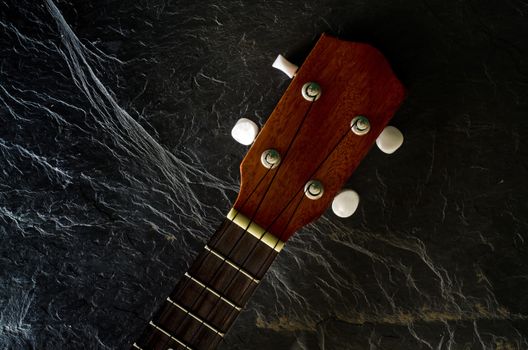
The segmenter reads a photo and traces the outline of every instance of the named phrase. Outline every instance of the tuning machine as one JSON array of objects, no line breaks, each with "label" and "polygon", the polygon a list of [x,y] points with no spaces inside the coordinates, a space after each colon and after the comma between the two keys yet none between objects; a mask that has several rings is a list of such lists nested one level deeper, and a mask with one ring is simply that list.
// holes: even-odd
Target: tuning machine
[{"label": "tuning machine", "polygon": [[403,135],[400,130],[393,126],[386,126],[376,140],[376,144],[381,151],[387,154],[391,154],[395,152],[403,143],[404,139]]},{"label": "tuning machine", "polygon": [[231,132],[232,137],[238,142],[242,144],[247,146],[252,144],[256,137],[259,131],[259,128],[257,124],[251,120],[246,118],[240,118],[236,123]]},{"label": "tuning machine", "polygon": [[360,199],[358,193],[350,189],[346,189],[337,194],[332,203],[332,210],[336,216],[343,218],[347,218],[354,214],[358,207]]},{"label": "tuning machine", "polygon": [[276,59],[272,65],[272,67],[273,67],[280,70],[284,73],[290,78],[293,78],[297,71],[299,67],[296,65],[288,61],[286,58],[279,54]]}]

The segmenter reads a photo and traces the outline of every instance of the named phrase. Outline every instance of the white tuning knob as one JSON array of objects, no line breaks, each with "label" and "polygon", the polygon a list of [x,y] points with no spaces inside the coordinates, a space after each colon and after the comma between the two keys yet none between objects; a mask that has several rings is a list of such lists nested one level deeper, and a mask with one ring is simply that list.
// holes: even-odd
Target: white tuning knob
[{"label": "white tuning knob", "polygon": [[286,58],[279,54],[276,59],[272,65],[272,67],[276,68],[280,70],[286,74],[289,78],[293,78],[293,77],[298,69],[298,66],[288,61]]},{"label": "white tuning knob", "polygon": [[335,215],[344,218],[351,216],[356,210],[359,204],[359,195],[355,191],[351,190],[343,190],[335,197],[332,203],[332,209]]},{"label": "white tuning knob", "polygon": [[254,140],[259,132],[259,128],[256,123],[246,118],[242,118],[237,121],[231,132],[232,137],[238,142],[244,145],[250,145]]},{"label": "white tuning knob", "polygon": [[381,133],[376,140],[377,145],[381,151],[387,154],[391,154],[395,152],[403,143],[404,138],[402,133],[395,127],[391,126],[387,126]]}]

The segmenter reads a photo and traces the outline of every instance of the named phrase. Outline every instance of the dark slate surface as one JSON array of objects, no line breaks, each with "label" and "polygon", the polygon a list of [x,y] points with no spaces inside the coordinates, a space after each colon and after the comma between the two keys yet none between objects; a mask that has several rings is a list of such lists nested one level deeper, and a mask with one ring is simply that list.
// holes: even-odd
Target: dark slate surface
[{"label": "dark slate surface", "polygon": [[373,149],[348,184],[363,196],[357,215],[341,221],[330,213],[294,237],[283,251],[221,348],[226,349],[528,349],[528,167],[528,5],[524,0],[456,1],[431,0],[387,1],[172,1],[168,0],[106,1],[0,0],[0,349],[126,349],[173,286],[230,207],[238,188],[238,165],[246,149],[230,139],[229,130],[239,117],[250,117],[262,124],[289,83],[286,77],[269,66],[278,52],[300,64],[321,32],[375,45],[383,51],[408,89],[408,98],[392,122],[406,134],[406,144],[392,157]]}]

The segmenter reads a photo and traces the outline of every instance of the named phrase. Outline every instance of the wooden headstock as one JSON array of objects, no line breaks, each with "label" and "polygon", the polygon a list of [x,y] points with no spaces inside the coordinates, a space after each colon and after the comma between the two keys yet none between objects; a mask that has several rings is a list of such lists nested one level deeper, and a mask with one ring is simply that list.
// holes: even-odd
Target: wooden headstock
[{"label": "wooden headstock", "polygon": [[[319,217],[326,209],[366,154],[401,103],[404,97],[404,88],[381,53],[367,44],[348,42],[322,35],[289,86],[240,165],[241,177],[241,189],[233,208],[284,242],[298,229]],[[316,82],[322,87],[322,95],[315,101],[307,101],[301,94],[302,86],[308,82]],[[281,164],[269,170],[261,164],[261,155],[268,149],[277,150],[281,156]],[[351,120],[357,116],[364,116],[370,121],[370,131],[362,137],[351,131]],[[314,200],[305,196],[305,184],[312,179],[320,181],[325,189],[322,197]]]},{"label": "wooden headstock", "polygon": [[[404,89],[381,54],[369,45],[343,41],[323,35],[297,73],[241,164],[241,187],[239,195],[227,218],[210,240],[173,292],[147,326],[142,336],[133,345],[133,349],[215,349],[287,240],[295,231],[320,216],[360,162],[403,100]],[[306,184],[317,179],[325,190],[320,196],[306,197]],[[323,89],[317,100],[303,88],[308,82],[315,82]],[[357,124],[363,130],[351,130],[351,121],[366,117],[370,126],[369,132],[364,133],[367,123]],[[279,157],[267,157],[267,163],[261,160],[268,150],[280,155],[281,162],[269,167]]]}]

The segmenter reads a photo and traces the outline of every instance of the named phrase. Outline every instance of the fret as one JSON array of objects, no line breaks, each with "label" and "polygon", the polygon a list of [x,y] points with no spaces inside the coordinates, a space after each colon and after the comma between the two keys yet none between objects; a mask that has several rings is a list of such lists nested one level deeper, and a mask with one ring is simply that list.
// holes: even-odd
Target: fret
[{"label": "fret", "polygon": [[169,333],[160,327],[155,324],[151,321],[148,323],[157,330],[161,332],[172,340],[177,342],[179,344],[177,345],[183,346],[185,349],[192,350],[194,349],[188,346],[184,343],[178,339],[173,336]]},{"label": "fret", "polygon": [[246,271],[240,266],[236,264],[225,256],[211,248],[206,245],[205,249],[219,258],[236,269],[241,273],[247,277],[253,282],[257,284],[261,281],[257,278],[256,277],[251,275],[250,273]]},{"label": "fret", "polygon": [[172,300],[169,298],[167,298],[167,302],[168,301],[172,304],[180,309],[188,315],[192,317],[198,321],[202,324],[210,329],[214,332],[218,334],[219,336],[224,337],[225,334],[221,332],[212,326],[207,323],[206,321],[195,315],[184,307],[180,305],[176,302]]},{"label": "fret", "polygon": [[216,348],[261,280],[264,274],[278,253],[268,243],[264,242],[232,221],[226,219],[195,260],[161,308],[153,317],[151,322],[138,342],[134,345],[134,349],[151,350],[185,349],[202,350],[212,350]]},{"label": "fret", "polygon": [[243,308],[235,304],[221,295],[221,294],[210,288],[195,278],[190,275],[186,272],[184,276],[188,278],[192,281],[210,293],[214,295],[224,302],[231,306],[231,307],[237,311],[241,311],[242,309]]},{"label": "fret", "polygon": [[217,345],[223,338],[222,336],[225,332],[218,333],[216,327],[210,326],[210,322],[206,325],[201,317],[194,317],[186,311],[189,311],[180,305],[176,305],[167,300],[163,306],[153,318],[152,322],[188,346],[201,350],[209,349],[213,345]]},{"label": "fret", "polygon": [[209,287],[223,294],[228,299],[237,304],[243,306],[258,285],[252,278],[240,272],[238,268],[224,262],[225,261],[205,248],[195,262],[189,269],[188,273],[200,281],[206,282]]},{"label": "fret", "polygon": [[186,278],[180,282],[174,292],[170,295],[170,299],[176,301],[183,306],[224,333],[228,330],[229,326],[235,319],[240,311],[240,307],[235,308],[230,304],[219,299],[218,295],[209,291],[218,291],[212,286],[204,288],[205,284],[194,282],[199,280],[193,276],[193,280]]},{"label": "fret", "polygon": [[169,349],[178,350],[199,350],[186,344],[180,340],[170,334],[160,326],[152,322],[149,322],[142,336],[139,341],[133,343],[132,348],[134,350],[171,350]]}]

